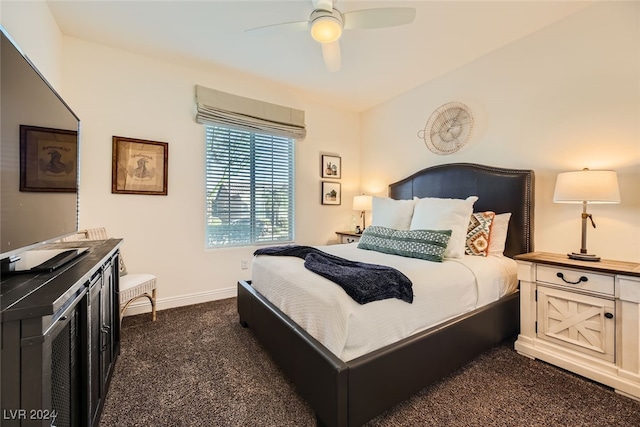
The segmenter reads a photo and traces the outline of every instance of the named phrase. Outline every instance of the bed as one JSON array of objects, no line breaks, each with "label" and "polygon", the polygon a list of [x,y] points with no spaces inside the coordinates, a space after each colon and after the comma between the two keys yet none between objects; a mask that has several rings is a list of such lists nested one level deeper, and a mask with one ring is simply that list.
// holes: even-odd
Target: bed
[{"label": "bed", "polygon": [[[475,358],[479,354],[518,332],[519,322],[519,291],[507,292],[502,298],[399,340],[363,354],[357,353],[341,358],[295,322],[247,281],[240,281],[238,285],[238,310],[240,323],[251,330],[315,412],[318,425],[337,426],[359,426]],[[504,252],[507,257],[532,251],[533,197],[534,173],[529,170],[515,170],[465,163],[432,166],[389,186],[389,197],[398,200],[430,197],[463,199],[472,195],[479,196],[473,207],[475,212],[511,213]]]}]

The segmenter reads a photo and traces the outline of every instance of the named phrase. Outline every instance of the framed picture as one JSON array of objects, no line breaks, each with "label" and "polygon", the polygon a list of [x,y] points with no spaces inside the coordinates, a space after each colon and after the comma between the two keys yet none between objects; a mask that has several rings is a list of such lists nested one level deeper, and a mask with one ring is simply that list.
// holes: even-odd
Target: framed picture
[{"label": "framed picture", "polygon": [[167,195],[168,159],[168,143],[113,136],[112,163],[112,193],[130,194]]},{"label": "framed picture", "polygon": [[48,128],[24,125],[20,125],[20,181],[19,190],[27,192],[77,192],[78,164],[78,140],[77,131]]},{"label": "framed picture", "polygon": [[336,182],[322,181],[321,196],[322,197],[321,202],[324,205],[341,205],[341,184]]},{"label": "framed picture", "polygon": [[341,177],[341,157],[328,155],[321,155],[321,178],[340,179]]}]

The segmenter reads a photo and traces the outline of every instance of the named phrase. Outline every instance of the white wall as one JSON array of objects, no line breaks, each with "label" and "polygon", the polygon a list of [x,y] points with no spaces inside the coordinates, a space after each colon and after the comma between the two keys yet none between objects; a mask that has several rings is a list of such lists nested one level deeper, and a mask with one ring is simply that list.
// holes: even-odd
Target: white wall
[{"label": "white wall", "polygon": [[1,0],[0,5],[0,22],[21,49],[55,89],[60,93],[62,82],[62,35],[46,2],[38,1]]},{"label": "white wall", "polygon": [[[497,166],[533,169],[536,175],[535,250],[564,253],[580,249],[580,206],[552,203],[556,173],[584,168],[617,170],[619,177],[622,203],[618,205],[595,205],[589,208],[598,228],[588,230],[588,249],[603,257],[640,262],[640,2],[613,3],[606,2],[591,6],[586,10],[489,54],[362,114],[362,138],[361,183],[366,193],[386,195],[386,185],[422,168],[437,164],[459,162],[474,162]],[[433,110],[449,101],[460,101],[470,106],[475,118],[475,130],[469,143],[454,155],[441,156],[431,153],[418,136]]]}]

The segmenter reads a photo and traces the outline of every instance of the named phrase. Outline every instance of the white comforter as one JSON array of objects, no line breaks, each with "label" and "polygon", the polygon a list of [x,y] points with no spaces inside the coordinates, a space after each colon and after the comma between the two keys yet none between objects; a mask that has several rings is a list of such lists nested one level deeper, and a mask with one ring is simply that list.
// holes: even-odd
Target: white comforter
[{"label": "white comforter", "polygon": [[441,322],[494,301],[517,288],[516,264],[511,258],[491,256],[487,257],[469,256],[440,263],[385,254],[373,251],[358,249],[356,243],[318,247],[323,251],[348,259],[393,267],[403,272],[413,283],[414,300],[412,304],[396,299],[389,299],[361,305],[348,296],[340,286],[306,269],[303,260],[295,257],[269,256],[258,256],[253,259],[252,286],[343,361],[348,361],[435,325]]}]

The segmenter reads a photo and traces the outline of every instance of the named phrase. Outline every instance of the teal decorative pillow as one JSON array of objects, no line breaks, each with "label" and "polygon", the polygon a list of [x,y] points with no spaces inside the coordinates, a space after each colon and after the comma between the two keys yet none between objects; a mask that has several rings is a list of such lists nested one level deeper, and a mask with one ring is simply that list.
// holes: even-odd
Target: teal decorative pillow
[{"label": "teal decorative pillow", "polygon": [[358,248],[407,257],[416,258],[432,261],[441,262],[452,232],[451,230],[399,230],[378,226],[369,226],[363,233],[358,244]]},{"label": "teal decorative pillow", "polygon": [[489,249],[491,230],[493,221],[495,217],[495,213],[491,211],[472,213],[468,227],[465,248],[465,254],[477,256],[487,256]]}]

